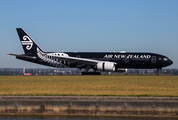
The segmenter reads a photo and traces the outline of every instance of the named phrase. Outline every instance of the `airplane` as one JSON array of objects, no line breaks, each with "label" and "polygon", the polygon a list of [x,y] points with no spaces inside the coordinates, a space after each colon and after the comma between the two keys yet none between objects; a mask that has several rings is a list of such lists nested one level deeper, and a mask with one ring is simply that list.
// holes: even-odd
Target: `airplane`
[{"label": "airplane", "polygon": [[43,65],[59,68],[77,68],[81,70],[83,69],[86,71],[81,73],[83,74],[81,75],[101,75],[101,72],[126,72],[128,68],[131,69],[156,69],[156,75],[159,75],[159,70],[163,69],[162,68],[170,65],[174,62],[167,57],[163,55],[152,53],[130,52],[123,52],[125,51],[119,52],[44,52],[27,33],[21,28],[16,28],[19,37],[25,54],[19,54],[21,55],[13,54],[9,53],[8,55],[16,56],[16,58],[22,60],[31,62]]}]

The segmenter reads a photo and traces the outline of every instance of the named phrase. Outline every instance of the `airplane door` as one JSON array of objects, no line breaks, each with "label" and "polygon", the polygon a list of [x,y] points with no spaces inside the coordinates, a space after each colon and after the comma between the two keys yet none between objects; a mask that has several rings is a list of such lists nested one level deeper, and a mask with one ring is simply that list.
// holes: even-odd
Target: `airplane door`
[{"label": "airplane door", "polygon": [[156,56],[152,56],[151,61],[152,63],[156,63]]},{"label": "airplane door", "polygon": [[124,59],[125,63],[129,63],[129,58],[126,58]]}]

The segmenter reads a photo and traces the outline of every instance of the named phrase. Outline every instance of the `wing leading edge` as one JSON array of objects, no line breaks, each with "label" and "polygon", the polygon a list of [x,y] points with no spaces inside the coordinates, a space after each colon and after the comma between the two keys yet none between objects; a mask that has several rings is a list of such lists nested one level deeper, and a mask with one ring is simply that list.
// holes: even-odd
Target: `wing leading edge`
[{"label": "wing leading edge", "polygon": [[100,61],[96,60],[89,59],[83,58],[71,57],[67,56],[52,56],[57,59],[63,60],[74,63],[80,63],[88,65],[95,65]]}]

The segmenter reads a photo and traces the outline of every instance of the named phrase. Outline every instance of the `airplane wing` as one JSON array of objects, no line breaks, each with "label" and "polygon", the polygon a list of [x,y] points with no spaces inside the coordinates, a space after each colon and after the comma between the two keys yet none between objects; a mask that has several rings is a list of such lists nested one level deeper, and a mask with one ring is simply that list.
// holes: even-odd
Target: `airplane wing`
[{"label": "airplane wing", "polygon": [[71,63],[80,63],[84,65],[95,65],[100,61],[96,60],[95,60],[83,58],[72,57],[66,56],[53,56],[54,58],[62,60],[67,61]]},{"label": "airplane wing", "polygon": [[[74,67],[78,68],[82,68],[85,67],[89,65],[90,66],[94,66],[99,64],[99,69],[104,69],[106,68],[105,67],[107,68],[105,69],[110,69],[110,68],[111,67],[108,68],[108,62],[111,66],[112,67],[113,67],[118,63],[112,62],[104,61],[97,60],[82,58],[73,57],[65,56],[53,56],[53,57],[62,61],[64,60],[65,61],[69,62],[69,64],[75,64],[76,66]],[[106,66],[104,67],[103,68],[104,63],[103,65],[104,62],[107,64],[105,64]],[[112,70],[114,68],[111,68]]]}]

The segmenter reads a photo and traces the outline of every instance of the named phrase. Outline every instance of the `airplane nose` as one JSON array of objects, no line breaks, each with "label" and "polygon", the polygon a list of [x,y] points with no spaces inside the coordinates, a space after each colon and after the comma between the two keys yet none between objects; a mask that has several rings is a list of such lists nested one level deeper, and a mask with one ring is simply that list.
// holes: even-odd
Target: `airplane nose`
[{"label": "airplane nose", "polygon": [[173,64],[173,61],[171,60],[169,60],[169,65]]},{"label": "airplane nose", "polygon": [[173,62],[173,61],[169,59],[167,61],[163,63],[164,67],[168,66],[174,63]]},{"label": "airplane nose", "polygon": [[173,61],[169,59],[167,62],[167,64],[168,66],[173,64]]}]

